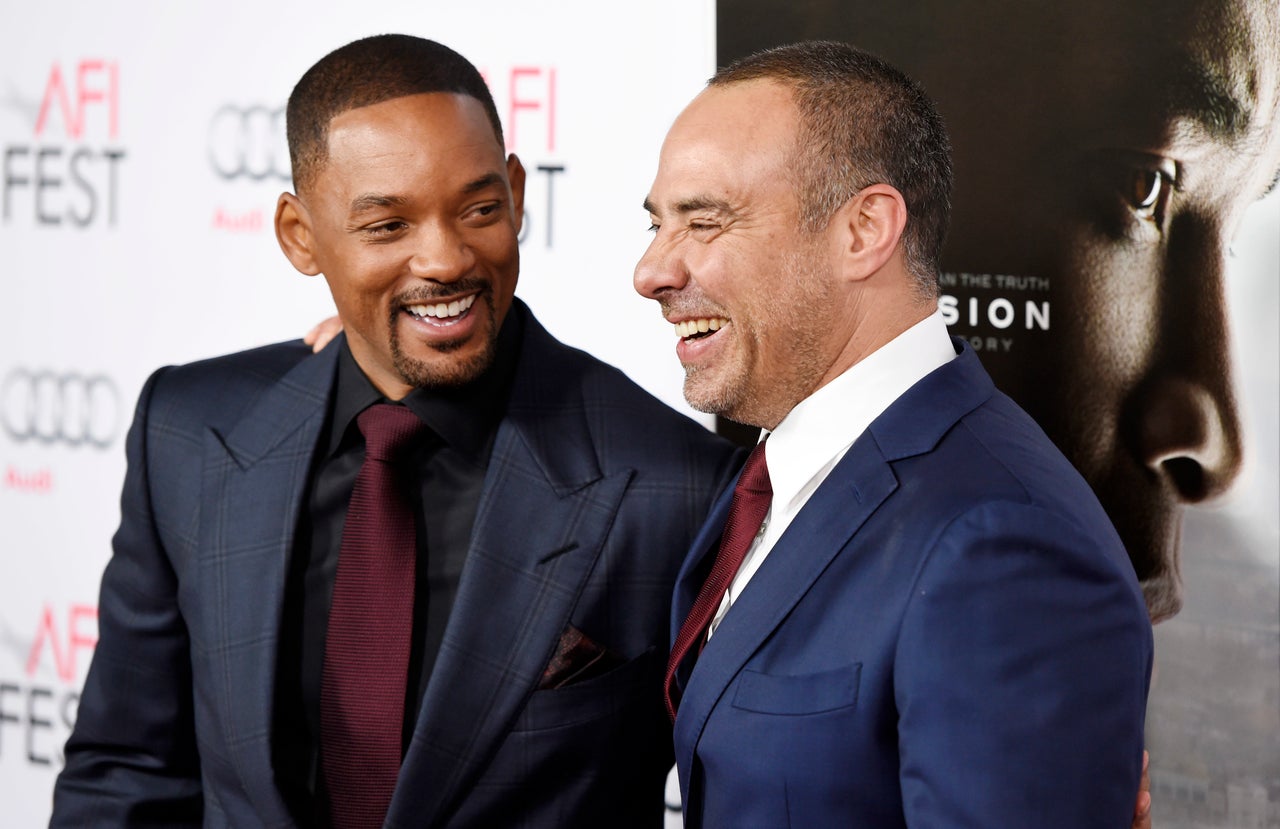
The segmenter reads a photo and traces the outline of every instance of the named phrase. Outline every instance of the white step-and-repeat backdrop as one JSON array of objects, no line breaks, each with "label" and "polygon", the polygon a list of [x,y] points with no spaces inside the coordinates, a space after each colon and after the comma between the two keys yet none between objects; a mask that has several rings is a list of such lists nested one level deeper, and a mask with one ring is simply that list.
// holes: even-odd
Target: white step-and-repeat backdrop
[{"label": "white step-and-repeat backdrop", "polygon": [[466,55],[485,73],[502,118],[509,150],[520,155],[529,173],[519,292],[553,333],[612,362],[673,405],[682,405],[671,327],[631,287],[631,269],[649,240],[643,203],[666,127],[714,69],[713,3],[672,0],[635,4],[500,1],[479,5],[433,2],[319,3],[290,0],[178,4],[156,1],[9,3],[0,25],[0,544],[0,827],[35,827],[47,821],[50,795],[96,636],[96,589],[118,518],[118,494],[124,470],[123,439],[141,383],[157,367],[299,336],[333,311],[325,282],[295,273],[277,246],[271,222],[277,195],[291,186],[282,110],[294,83],[321,55],[360,36],[397,30],[439,40]]}]

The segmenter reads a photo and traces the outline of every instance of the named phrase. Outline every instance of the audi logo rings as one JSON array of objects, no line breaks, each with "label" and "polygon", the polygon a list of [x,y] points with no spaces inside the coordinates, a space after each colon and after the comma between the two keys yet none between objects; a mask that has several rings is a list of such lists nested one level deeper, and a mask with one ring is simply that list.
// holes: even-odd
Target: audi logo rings
[{"label": "audi logo rings", "polygon": [[208,138],[208,154],[211,167],[218,176],[227,180],[246,178],[253,181],[276,180],[289,183],[291,175],[285,126],[285,111],[283,107],[271,108],[262,105],[240,106],[226,104],[216,111],[210,123]]},{"label": "audi logo rings", "polygon": [[39,370],[13,369],[0,385],[0,427],[14,440],[21,443],[31,441],[47,445],[60,444],[72,447],[88,445],[102,450],[110,446],[120,428],[120,397],[115,383],[105,375],[86,375]]}]

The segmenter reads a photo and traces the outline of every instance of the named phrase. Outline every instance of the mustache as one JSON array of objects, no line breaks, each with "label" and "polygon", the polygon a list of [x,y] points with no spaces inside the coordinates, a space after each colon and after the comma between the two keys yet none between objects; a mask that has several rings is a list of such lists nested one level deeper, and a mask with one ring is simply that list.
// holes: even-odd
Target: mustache
[{"label": "mustache", "polygon": [[476,276],[467,276],[446,284],[424,284],[396,296],[395,300],[398,305],[428,304],[457,297],[461,295],[473,293],[488,294],[493,290],[489,280]]},{"label": "mustache", "polygon": [[716,303],[712,303],[700,297],[682,296],[660,297],[658,301],[664,317],[669,318],[673,316],[702,317],[721,317],[728,318],[729,314]]}]

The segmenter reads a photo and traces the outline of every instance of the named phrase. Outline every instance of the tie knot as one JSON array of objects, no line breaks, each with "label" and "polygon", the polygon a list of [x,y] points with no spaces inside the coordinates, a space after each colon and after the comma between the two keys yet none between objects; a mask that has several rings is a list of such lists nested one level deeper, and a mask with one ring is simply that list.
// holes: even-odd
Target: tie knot
[{"label": "tie knot", "polygon": [[380,403],[369,407],[358,415],[357,424],[366,441],[366,459],[394,462],[398,454],[410,443],[428,429],[421,419],[405,406]]},{"label": "tie knot", "polygon": [[772,488],[766,463],[765,450],[767,438],[758,443],[751,451],[745,463],[736,488],[761,495],[772,495]]}]

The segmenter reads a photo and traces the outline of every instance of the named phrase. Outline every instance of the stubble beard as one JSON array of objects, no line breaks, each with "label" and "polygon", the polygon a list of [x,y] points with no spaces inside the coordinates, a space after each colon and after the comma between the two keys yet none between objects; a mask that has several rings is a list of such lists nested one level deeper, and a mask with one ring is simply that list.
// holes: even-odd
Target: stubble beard
[{"label": "stubble beard", "polygon": [[[486,285],[482,289],[470,311],[487,315],[489,323],[483,346],[480,351],[468,358],[446,359],[437,364],[412,357],[402,348],[396,318],[400,310],[393,310],[390,325],[390,350],[394,368],[405,383],[414,388],[442,388],[459,386],[477,380],[492,364],[497,350],[498,328],[491,287]],[[469,343],[467,339],[459,339],[432,345],[433,350],[439,355],[450,355]],[[421,301],[428,302],[430,297],[420,297]]]},{"label": "stubble beard", "polygon": [[[821,258],[817,246],[794,250],[784,257],[777,282],[788,287],[788,292],[757,296],[754,307],[774,309],[767,319],[758,319],[747,325],[745,315],[732,316],[728,333],[740,340],[737,349],[721,366],[685,365],[684,395],[690,406],[699,411],[720,415],[746,425],[771,429],[816,388],[830,363],[820,343],[829,323],[821,311],[833,308],[834,281],[830,269]],[[787,366],[774,366],[773,377],[752,375],[751,355],[761,355],[769,338],[787,338]]]}]

